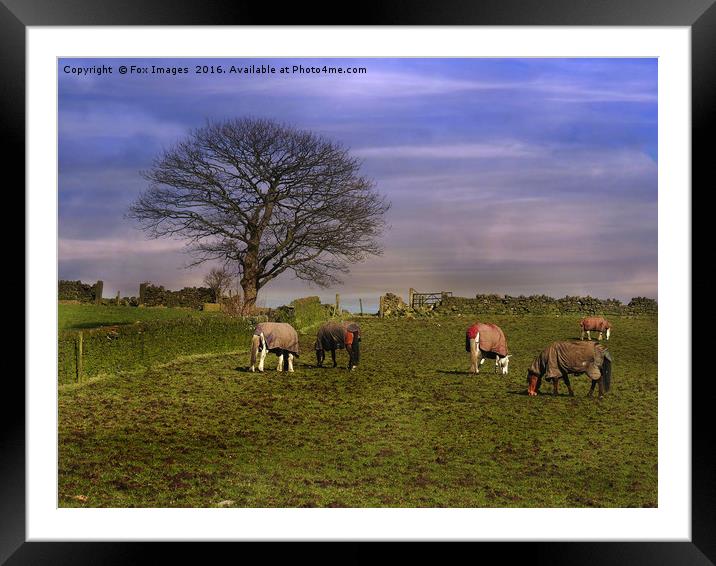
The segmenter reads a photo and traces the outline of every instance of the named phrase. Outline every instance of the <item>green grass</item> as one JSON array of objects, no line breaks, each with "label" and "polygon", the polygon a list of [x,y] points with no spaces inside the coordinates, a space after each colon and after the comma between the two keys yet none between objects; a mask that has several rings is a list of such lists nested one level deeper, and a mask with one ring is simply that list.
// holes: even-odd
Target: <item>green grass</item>
[{"label": "green grass", "polygon": [[[587,377],[572,378],[576,396],[553,396],[548,383],[539,397],[526,397],[526,369],[540,349],[552,340],[577,337],[577,317],[495,316],[485,318],[504,327],[513,356],[508,377],[496,376],[487,361],[480,375],[467,375],[468,355],[464,350],[464,334],[469,318],[403,319],[360,319],[364,337],[359,370],[315,368],[311,334],[300,337],[303,350],[294,374],[276,373],[273,354],[265,374],[247,372],[248,353],[189,357],[147,370],[59,388],[59,505],[63,507],[209,507],[221,504],[242,507],[649,507],[657,505],[657,317],[613,320],[615,328],[609,347],[614,359],[613,388],[602,401],[586,398]],[[344,367],[347,357],[339,351],[339,364]]]},{"label": "green grass", "polygon": [[221,313],[200,311],[192,309],[178,308],[151,307],[145,308],[122,306],[103,306],[79,304],[58,304],[58,324],[59,330],[76,329],[87,329],[105,326],[112,326],[159,320],[172,320],[184,318],[196,318],[210,316],[222,316]]}]

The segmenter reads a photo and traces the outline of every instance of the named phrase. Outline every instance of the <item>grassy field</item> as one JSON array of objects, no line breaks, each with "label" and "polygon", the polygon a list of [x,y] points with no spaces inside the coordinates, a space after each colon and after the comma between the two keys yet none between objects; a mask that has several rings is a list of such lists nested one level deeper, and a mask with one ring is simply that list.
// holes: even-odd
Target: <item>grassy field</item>
[{"label": "grassy field", "polygon": [[496,376],[487,361],[480,375],[470,375],[463,340],[468,318],[404,319],[362,318],[363,338],[360,369],[347,373],[345,352],[339,352],[340,368],[315,368],[311,334],[300,337],[303,350],[294,374],[276,373],[274,355],[265,374],[247,373],[248,354],[187,357],[162,366],[59,389],[59,505],[63,507],[254,507],[648,507],[657,506],[657,318],[613,319],[615,329],[608,345],[615,361],[612,389],[602,401],[586,398],[587,377],[571,379],[577,397],[569,398],[562,384],[559,397],[552,397],[550,384],[543,384],[541,396],[526,397],[526,369],[540,349],[552,340],[578,337],[577,317],[483,317],[505,329],[513,355],[509,377]]},{"label": "grassy field", "polygon": [[105,326],[111,326],[161,320],[173,320],[185,318],[196,318],[210,316],[224,316],[220,313],[214,312],[206,312],[193,309],[156,307],[142,308],[122,306],[98,306],[87,304],[58,304],[58,327],[60,331],[71,329],[87,329]]}]

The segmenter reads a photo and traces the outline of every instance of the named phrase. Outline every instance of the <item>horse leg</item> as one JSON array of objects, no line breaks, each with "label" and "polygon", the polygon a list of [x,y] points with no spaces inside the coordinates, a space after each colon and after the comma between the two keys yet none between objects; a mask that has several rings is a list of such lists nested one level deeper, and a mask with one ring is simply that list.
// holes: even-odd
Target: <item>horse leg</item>
[{"label": "horse leg", "polygon": [[317,363],[318,367],[322,367],[324,359],[325,359],[325,352],[322,350],[318,350],[316,351]]},{"label": "horse leg", "polygon": [[278,357],[278,361],[277,370],[278,372],[282,372],[283,370],[283,366],[284,356],[282,352]]},{"label": "horse leg", "polygon": [[294,354],[290,353],[288,355],[288,371],[290,372],[294,372],[293,363],[293,355]]},{"label": "horse leg", "polygon": [[584,336],[585,332],[583,326],[581,329],[580,340],[584,340]]},{"label": "horse leg", "polygon": [[567,374],[563,374],[563,378],[568,389],[569,393],[569,395],[573,397],[575,395],[574,394],[569,378]]},{"label": "horse leg", "polygon": [[469,373],[479,373],[478,365],[480,364],[479,353],[477,347],[477,343],[475,339],[470,339],[470,366]]},{"label": "horse leg", "polygon": [[601,331],[600,331],[598,336],[598,340],[602,341],[601,340],[603,339],[603,335]]},{"label": "horse leg", "polygon": [[348,355],[348,364],[347,368],[348,370],[352,370],[354,366],[353,361],[353,353],[352,346],[347,344],[346,346],[346,350]]},{"label": "horse leg", "polygon": [[337,367],[336,355],[336,351],[337,350],[333,349],[331,351],[333,366],[334,368]]},{"label": "horse leg", "polygon": [[259,372],[263,372],[264,370],[264,364],[267,353],[267,349],[263,348],[260,355],[259,363],[258,368]]},{"label": "horse leg", "polygon": [[599,392],[598,397],[601,398],[604,396],[604,390],[603,383],[603,379],[600,377],[598,380]]},{"label": "horse leg", "polygon": [[254,373],[255,369],[257,358],[258,349],[260,341],[259,337],[258,338],[256,335],[252,336],[250,355],[250,371]]},{"label": "horse leg", "polygon": [[595,380],[591,380],[591,385],[588,394],[589,397],[592,397],[593,393],[594,390],[596,385],[596,381]]},{"label": "horse leg", "polygon": [[591,331],[589,330],[587,330],[587,337],[590,342],[591,340]]},{"label": "horse leg", "polygon": [[558,384],[559,378],[553,378],[553,395],[556,396],[558,395]]}]

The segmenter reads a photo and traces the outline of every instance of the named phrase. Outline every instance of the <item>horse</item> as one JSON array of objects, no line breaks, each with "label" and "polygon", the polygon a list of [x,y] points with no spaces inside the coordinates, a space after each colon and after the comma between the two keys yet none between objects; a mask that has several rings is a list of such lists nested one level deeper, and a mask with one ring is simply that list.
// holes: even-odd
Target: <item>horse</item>
[{"label": "horse", "polygon": [[250,371],[254,372],[259,353],[258,371],[263,373],[265,359],[268,352],[276,353],[278,359],[277,372],[285,369],[290,372],[294,372],[293,363],[293,358],[299,356],[299,341],[297,332],[289,323],[262,322],[257,325],[252,337],[251,346],[251,362]]},{"label": "horse", "polygon": [[349,356],[348,369],[354,370],[359,362],[360,352],[361,333],[359,325],[353,322],[345,322],[341,323],[333,321],[329,321],[321,325],[317,332],[317,337],[314,345],[317,359],[317,365],[322,368],[325,357],[325,351],[328,350],[331,352],[333,367],[337,367],[336,354],[336,350],[345,348]]},{"label": "horse", "polygon": [[592,396],[595,386],[599,385],[599,398],[603,397],[605,391],[609,391],[611,383],[612,369],[612,358],[606,346],[595,342],[585,342],[584,341],[555,341],[545,348],[534,360],[527,373],[528,395],[536,396],[540,388],[542,379],[552,380],[553,386],[553,395],[558,395],[558,382],[561,377],[567,386],[570,397],[574,395],[568,375],[586,374],[591,380],[591,385],[588,396]]},{"label": "horse", "polygon": [[580,340],[583,340],[586,331],[588,339],[591,340],[591,331],[599,331],[598,340],[602,340],[604,331],[606,334],[606,340],[608,341],[610,337],[611,324],[604,317],[583,317],[579,323],[581,331]]},{"label": "horse", "polygon": [[493,324],[476,322],[467,329],[465,346],[470,355],[471,363],[469,373],[479,373],[479,366],[483,364],[486,358],[495,360],[495,373],[501,371],[502,375],[508,375],[509,360],[512,354],[508,354],[507,343],[504,333],[501,328]]}]

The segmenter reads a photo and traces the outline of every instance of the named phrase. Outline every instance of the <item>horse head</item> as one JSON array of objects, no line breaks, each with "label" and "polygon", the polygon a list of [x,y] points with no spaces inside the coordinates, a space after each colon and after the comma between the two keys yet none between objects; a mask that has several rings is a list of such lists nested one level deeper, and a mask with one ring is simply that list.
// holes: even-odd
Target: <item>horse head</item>
[{"label": "horse head", "polygon": [[528,388],[528,396],[536,396],[538,393],[541,384],[541,380],[540,376],[528,370],[527,376]]}]

